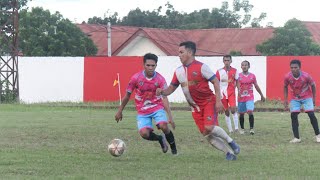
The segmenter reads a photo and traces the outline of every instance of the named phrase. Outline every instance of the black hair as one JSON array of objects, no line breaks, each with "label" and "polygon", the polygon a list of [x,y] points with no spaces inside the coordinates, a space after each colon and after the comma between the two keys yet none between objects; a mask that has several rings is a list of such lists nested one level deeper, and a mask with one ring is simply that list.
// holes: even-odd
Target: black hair
[{"label": "black hair", "polygon": [[290,66],[293,64],[297,64],[299,67],[300,69],[301,67],[301,61],[296,59],[292,60],[291,59]]},{"label": "black hair", "polygon": [[241,63],[246,62],[248,63],[248,67],[250,67],[250,62],[246,60],[242,61],[243,62]]},{"label": "black hair", "polygon": [[195,55],[196,51],[196,44],[194,42],[190,41],[186,41],[179,44],[181,45],[178,46],[182,47],[180,46],[185,46],[186,49],[190,49],[192,51],[192,55]]},{"label": "black hair", "polygon": [[154,54],[150,53],[148,53],[143,56],[143,61],[145,65],[146,61],[147,60],[151,60],[155,61],[156,64],[158,60],[158,56]]},{"label": "black hair", "polygon": [[223,59],[226,58],[230,58],[230,61],[232,59],[231,55],[225,55],[224,54]]}]

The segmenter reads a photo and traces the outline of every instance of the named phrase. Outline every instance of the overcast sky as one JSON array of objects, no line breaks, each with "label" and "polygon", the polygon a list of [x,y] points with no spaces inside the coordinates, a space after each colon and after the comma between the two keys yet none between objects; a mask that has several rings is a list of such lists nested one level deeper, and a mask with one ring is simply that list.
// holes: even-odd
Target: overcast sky
[{"label": "overcast sky", "polygon": [[[223,1],[228,1],[231,6],[233,1],[234,0],[33,0],[28,3],[29,8],[39,6],[49,10],[53,13],[58,10],[62,14],[64,18],[67,18],[74,22],[79,23],[86,21],[92,16],[102,17],[110,15],[117,11],[120,17],[126,16],[129,11],[138,7],[143,10],[148,10],[152,11],[160,6],[164,6],[169,1],[177,11],[190,13],[195,10],[206,9],[204,8],[211,9],[215,7],[220,8]],[[296,18],[303,21],[315,21],[320,22],[320,15],[319,10],[320,4],[320,0],[248,0],[254,7],[252,13],[253,17],[258,17],[262,11],[267,13],[267,18],[261,25],[265,25],[269,22],[273,22],[274,27],[283,26],[286,21],[295,17]]]}]

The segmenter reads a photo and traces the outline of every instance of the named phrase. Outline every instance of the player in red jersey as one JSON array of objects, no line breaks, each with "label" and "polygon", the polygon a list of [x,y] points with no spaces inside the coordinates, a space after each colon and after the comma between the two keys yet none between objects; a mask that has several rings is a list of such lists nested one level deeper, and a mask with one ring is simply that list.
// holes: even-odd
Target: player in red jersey
[{"label": "player in red jersey", "polygon": [[288,85],[291,89],[291,96],[290,107],[292,126],[292,130],[295,138],[291,140],[290,143],[300,143],[301,141],[299,134],[299,128],[298,115],[300,112],[301,106],[303,105],[304,110],[308,115],[316,136],[316,142],[320,143],[320,139],[318,123],[317,119],[314,113],[314,109],[316,93],[316,88],[315,83],[311,76],[307,73],[300,70],[301,66],[301,62],[298,60],[292,60],[290,63],[291,72],[286,75],[284,81],[284,101],[285,109],[289,108],[288,107]]},{"label": "player in red jersey", "polygon": [[[224,112],[223,106],[221,102],[219,82],[215,75],[207,65],[195,60],[196,44],[190,41],[187,41],[180,44],[179,49],[179,57],[182,65],[176,69],[170,86],[166,89],[157,88],[157,95],[161,94],[167,96],[174,92],[177,88],[180,85],[188,103],[191,106],[193,118],[198,128],[203,135],[214,147],[224,152],[227,160],[236,160],[235,154],[240,153],[240,147],[222,128],[218,126],[217,116],[217,112],[222,113]],[[218,94],[215,96],[209,86],[208,81],[210,81],[214,86],[215,92]],[[233,150],[231,150],[224,142],[225,140]]]},{"label": "player in red jersey", "polygon": [[233,116],[234,126],[235,133],[236,132],[238,131],[238,115],[236,111],[236,95],[235,90],[237,81],[239,77],[239,73],[236,68],[231,67],[232,59],[233,58],[229,55],[224,55],[223,58],[224,67],[218,70],[217,69],[216,75],[218,79],[220,82],[220,88],[222,100],[221,100],[224,106],[225,110],[225,119],[229,132],[232,133],[233,131],[232,125],[230,117],[230,110]]}]

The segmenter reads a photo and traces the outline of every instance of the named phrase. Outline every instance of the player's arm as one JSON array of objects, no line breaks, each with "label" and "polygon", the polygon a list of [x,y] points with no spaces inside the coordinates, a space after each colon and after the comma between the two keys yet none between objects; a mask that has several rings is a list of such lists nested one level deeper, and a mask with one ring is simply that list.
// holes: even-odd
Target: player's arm
[{"label": "player's arm", "polygon": [[115,120],[118,122],[122,120],[123,117],[122,112],[125,107],[130,99],[131,93],[132,92],[127,92],[125,96],[123,98],[120,106],[119,107],[117,112],[115,116]]},{"label": "player's arm", "polygon": [[169,120],[168,121],[171,125],[173,129],[175,129],[175,125],[172,114],[169,102],[167,97],[165,96],[161,97],[164,99],[162,100],[164,105],[164,108],[168,115]]},{"label": "player's arm", "polygon": [[216,109],[218,113],[224,113],[224,109],[223,105],[221,101],[221,97],[220,84],[218,79],[217,78],[213,78],[210,82],[213,84],[215,92],[216,98]]},{"label": "player's arm", "polygon": [[255,88],[260,95],[261,97],[261,101],[265,102],[263,101],[265,101],[265,97],[264,97],[262,92],[258,84],[257,83],[256,81],[254,84]]},{"label": "player's arm", "polygon": [[283,91],[284,89],[283,93],[284,91],[284,107],[287,108],[288,108],[288,85],[285,81],[284,86]]},{"label": "player's arm", "polygon": [[316,95],[316,86],[314,82],[311,86],[311,88],[313,96],[313,103],[315,107]]},{"label": "player's arm", "polygon": [[161,95],[166,96],[170,95],[171,94],[176,90],[178,86],[173,86],[171,83],[169,87],[165,89],[159,88],[157,88],[156,93],[157,96]]}]

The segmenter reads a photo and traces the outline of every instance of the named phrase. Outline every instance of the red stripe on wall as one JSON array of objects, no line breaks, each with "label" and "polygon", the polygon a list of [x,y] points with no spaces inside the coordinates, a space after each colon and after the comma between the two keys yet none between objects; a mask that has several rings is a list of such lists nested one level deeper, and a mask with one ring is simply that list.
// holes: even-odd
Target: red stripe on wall
[{"label": "red stripe on wall", "polygon": [[114,101],[119,101],[118,85],[113,86],[114,80],[117,79],[117,73],[121,74],[120,75],[121,91],[122,98],[125,95],[127,86],[130,79],[133,74],[143,69],[143,61],[142,57],[85,57],[84,62],[84,94],[83,96],[84,102],[91,102]]},{"label": "red stripe on wall", "polygon": [[[306,72],[310,74],[314,80],[316,84],[320,85],[319,67],[320,69],[320,56],[268,56],[267,59],[267,90],[266,88],[268,98],[271,99],[283,100],[284,99],[283,95],[284,77],[289,71],[290,73],[290,61],[294,59],[299,59],[301,62],[301,70]],[[320,105],[320,101],[319,98],[316,98],[316,105]],[[315,97],[319,97],[320,93],[319,89],[317,89],[317,96]]]}]

